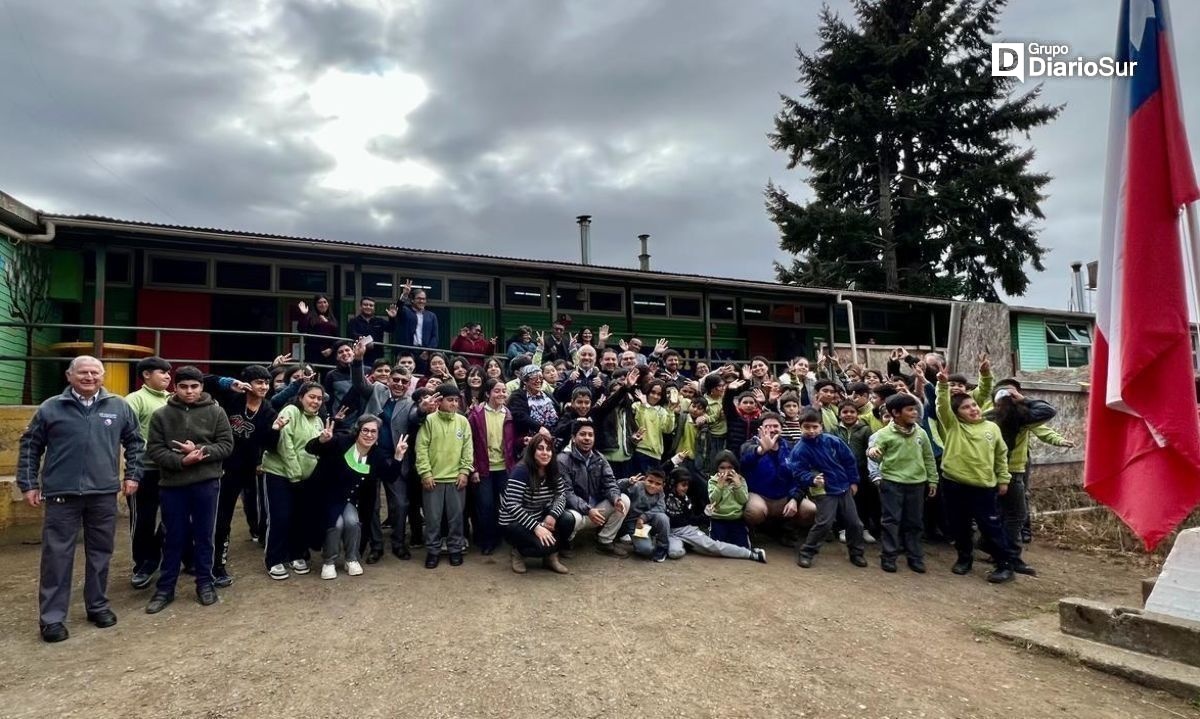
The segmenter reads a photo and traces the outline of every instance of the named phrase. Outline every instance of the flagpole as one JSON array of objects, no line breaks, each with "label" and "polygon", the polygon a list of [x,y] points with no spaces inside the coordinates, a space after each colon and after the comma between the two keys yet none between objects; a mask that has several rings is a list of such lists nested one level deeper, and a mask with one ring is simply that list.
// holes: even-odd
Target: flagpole
[{"label": "flagpole", "polygon": [[[1200,222],[1198,218],[1197,203],[1193,202],[1185,204],[1184,209],[1185,221],[1188,240],[1185,248],[1190,256],[1192,279],[1192,294],[1191,301],[1192,307],[1200,309]],[[1200,351],[1196,351],[1193,357],[1195,370],[1200,374]],[[1192,322],[1189,319],[1189,342]],[[1200,313],[1196,319],[1200,324]]]}]

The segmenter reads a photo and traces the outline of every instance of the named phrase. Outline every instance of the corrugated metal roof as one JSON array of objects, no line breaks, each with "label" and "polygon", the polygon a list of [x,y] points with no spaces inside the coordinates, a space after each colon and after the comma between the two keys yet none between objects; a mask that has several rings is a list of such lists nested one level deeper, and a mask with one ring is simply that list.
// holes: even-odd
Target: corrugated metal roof
[{"label": "corrugated metal roof", "polygon": [[337,246],[415,255],[431,259],[441,258],[473,261],[486,264],[527,267],[533,263],[543,268],[582,274],[618,275],[628,281],[641,281],[650,285],[672,279],[715,286],[718,292],[723,288],[728,292],[737,289],[773,292],[807,293],[834,297],[840,293],[848,299],[898,300],[931,305],[952,305],[955,300],[865,291],[857,291],[789,285],[773,282],[660,271],[645,271],[635,268],[588,264],[555,260],[551,261],[434,249],[411,248],[384,244],[213,228],[124,220],[100,215],[44,215],[44,219],[55,222],[57,226],[119,231],[139,231],[151,234],[204,237],[220,236],[224,238],[246,240],[260,244],[286,245],[299,243],[324,247]]}]

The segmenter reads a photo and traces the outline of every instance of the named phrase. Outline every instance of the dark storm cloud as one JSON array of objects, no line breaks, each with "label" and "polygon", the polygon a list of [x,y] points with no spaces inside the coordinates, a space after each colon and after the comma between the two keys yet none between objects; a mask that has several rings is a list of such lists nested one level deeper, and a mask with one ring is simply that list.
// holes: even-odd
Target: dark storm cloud
[{"label": "dark storm cloud", "polygon": [[[649,232],[655,268],[770,279],[772,259],[780,258],[776,232],[763,211],[762,186],[771,178],[803,198],[803,178],[765,144],[780,93],[797,94],[794,46],[814,47],[818,3],[781,0],[755,3],[634,1],[613,3],[493,2],[289,2],[33,3],[0,3],[0,62],[6,69],[9,111],[0,115],[5,161],[0,168],[0,188],[51,210],[467,251],[570,260],[578,259],[577,213],[593,214],[593,261],[634,267],[638,233]],[[1032,134],[1039,169],[1053,173],[1041,240],[1052,252],[1022,304],[1064,305],[1068,262],[1095,257],[1109,87],[1101,80],[1049,80],[1045,85],[1045,101],[1068,104],[1061,120]],[[330,190],[321,181],[340,159],[321,147],[313,134],[326,123],[309,102],[308,88],[329,70],[357,73],[400,71],[421,77],[430,94],[408,117],[385,117],[378,136],[361,138],[377,157],[423,165],[439,178],[429,186],[388,187],[372,194]],[[1001,20],[1001,39],[1065,42],[1084,55],[1108,54],[1114,42],[1116,3],[1014,1]],[[1200,111],[1200,50],[1180,41],[1179,60],[1194,141]],[[1195,36],[1200,8],[1176,3],[1176,38]]]}]

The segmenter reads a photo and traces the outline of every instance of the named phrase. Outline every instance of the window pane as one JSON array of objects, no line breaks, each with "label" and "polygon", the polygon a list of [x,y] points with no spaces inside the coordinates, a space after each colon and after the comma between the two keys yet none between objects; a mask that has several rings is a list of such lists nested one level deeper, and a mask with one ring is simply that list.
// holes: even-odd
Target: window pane
[{"label": "window pane", "polygon": [[361,272],[362,288],[361,295],[375,299],[385,299],[399,297],[399,292],[394,285],[394,277],[392,273],[372,272]]},{"label": "window pane", "polygon": [[272,269],[270,265],[251,264],[238,262],[217,261],[215,265],[215,286],[220,288],[271,291],[271,277]]},{"label": "window pane", "polygon": [[1071,342],[1072,338],[1066,324],[1061,322],[1056,322],[1046,321],[1047,339],[1048,342]]},{"label": "window pane", "polygon": [[[106,254],[106,279],[107,283],[131,284],[132,280],[131,270],[132,266],[132,257],[130,252],[109,250]],[[95,253],[89,250],[84,253],[84,281],[94,283],[95,279],[96,265]]]},{"label": "window pane", "polygon": [[770,319],[770,307],[767,303],[747,302],[743,302],[743,313],[745,321],[766,321]]},{"label": "window pane", "polygon": [[278,287],[280,291],[291,292],[298,292],[307,294],[324,293],[328,292],[328,271],[324,269],[297,267],[278,267]]},{"label": "window pane", "polygon": [[353,297],[357,297],[358,294],[355,283],[355,273],[351,270],[344,271],[343,292],[346,296]]},{"label": "window pane", "polygon": [[[428,302],[438,302],[443,300],[443,280],[440,278],[407,276],[403,276],[399,279],[402,283],[405,279],[411,280],[412,285],[412,289],[414,293],[418,290],[425,290]],[[395,294],[398,296],[401,288],[397,286]]]},{"label": "window pane", "polygon": [[454,278],[448,278],[448,288],[449,302],[458,303],[491,305],[491,282],[484,280],[473,280]]},{"label": "window pane", "polygon": [[590,311],[595,312],[607,312],[618,313],[623,311],[623,293],[619,291],[595,290],[589,290]]},{"label": "window pane", "polygon": [[1091,334],[1089,325],[1075,323],[1071,323],[1067,325],[1072,337],[1075,341],[1084,344],[1091,344]]},{"label": "window pane", "polygon": [[162,284],[208,286],[208,262],[204,260],[197,260],[169,257],[151,257],[150,262],[150,275],[149,282]]},{"label": "window pane", "polygon": [[1047,347],[1048,367],[1067,367],[1067,347],[1064,345],[1049,344]]},{"label": "window pane", "polygon": [[545,292],[540,286],[533,285],[505,284],[504,289],[504,304],[529,307],[543,307]]},{"label": "window pane", "polygon": [[1081,367],[1087,365],[1089,361],[1089,348],[1081,346],[1066,347],[1067,361],[1070,367]]},{"label": "window pane", "polygon": [[569,287],[559,287],[556,291],[556,299],[558,310],[583,311],[586,309],[586,291],[581,288]]},{"label": "window pane", "polygon": [[670,301],[671,315],[678,317],[701,317],[701,302],[699,298],[691,297],[671,297]]},{"label": "window pane", "polygon": [[735,318],[733,301],[729,299],[721,299],[713,298],[709,300],[709,312],[711,320],[734,320]]},{"label": "window pane", "polygon": [[803,309],[803,320],[805,324],[810,324],[823,326],[827,326],[829,319],[827,308],[805,306]]},{"label": "window pane", "polygon": [[667,299],[665,295],[661,295],[635,292],[633,295],[633,309],[634,313],[639,315],[662,316],[667,316]]}]

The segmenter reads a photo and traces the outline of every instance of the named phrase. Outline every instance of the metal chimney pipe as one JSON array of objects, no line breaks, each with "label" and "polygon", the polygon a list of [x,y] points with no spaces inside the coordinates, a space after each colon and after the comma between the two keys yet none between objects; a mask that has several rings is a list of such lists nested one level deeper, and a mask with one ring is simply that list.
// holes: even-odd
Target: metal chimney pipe
[{"label": "metal chimney pipe", "polygon": [[650,256],[648,252],[648,240],[650,236],[649,234],[642,234],[637,236],[641,244],[641,254],[639,255],[640,267],[640,271],[650,271]]},{"label": "metal chimney pipe", "polygon": [[1088,312],[1087,308],[1082,271],[1083,263],[1079,261],[1071,263],[1076,302],[1076,311],[1083,312]]},{"label": "metal chimney pipe", "polygon": [[580,236],[581,264],[586,265],[590,265],[590,233],[591,215],[581,215],[577,217],[577,222],[580,227]]}]

